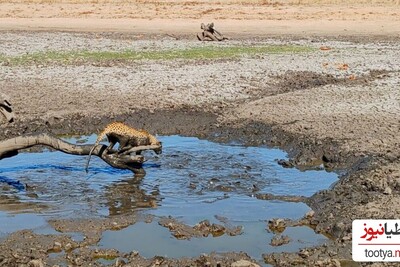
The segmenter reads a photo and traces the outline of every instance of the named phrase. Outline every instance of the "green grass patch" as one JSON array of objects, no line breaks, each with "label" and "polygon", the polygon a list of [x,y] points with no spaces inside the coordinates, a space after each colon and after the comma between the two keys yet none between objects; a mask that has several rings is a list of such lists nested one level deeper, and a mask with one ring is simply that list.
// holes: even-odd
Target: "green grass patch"
[{"label": "green grass patch", "polygon": [[163,50],[141,51],[128,50],[122,51],[50,51],[27,54],[19,56],[10,56],[0,55],[0,62],[6,62],[12,65],[22,65],[35,63],[37,64],[56,63],[71,64],[88,61],[93,62],[103,62],[116,60],[123,61],[148,60],[167,60],[184,59],[188,60],[209,59],[236,58],[245,55],[266,54],[289,53],[300,53],[313,51],[315,49],[305,46],[275,45],[269,46],[236,46],[222,47],[210,46],[196,47],[187,49],[175,50]]}]

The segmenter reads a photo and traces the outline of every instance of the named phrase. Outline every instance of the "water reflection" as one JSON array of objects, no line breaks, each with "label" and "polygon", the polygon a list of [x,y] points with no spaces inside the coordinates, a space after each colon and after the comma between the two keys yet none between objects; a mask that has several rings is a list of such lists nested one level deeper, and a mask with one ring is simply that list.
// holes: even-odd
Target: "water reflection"
[{"label": "water reflection", "polygon": [[25,188],[25,187],[20,181],[4,176],[0,176],[0,186],[5,185],[6,187],[6,185],[10,186],[19,191],[24,190]]},{"label": "water reflection", "polygon": [[[306,204],[272,200],[262,200],[252,197],[256,194],[291,195],[310,196],[319,190],[328,188],[331,183],[337,180],[336,174],[322,171],[301,171],[294,169],[284,169],[276,163],[275,159],[287,157],[281,150],[258,147],[245,147],[237,145],[224,145],[198,139],[178,136],[159,137],[164,145],[164,154],[159,158],[150,152],[142,169],[133,176],[131,171],[121,170],[110,167],[100,159],[94,158],[91,165],[91,171],[88,176],[84,169],[85,157],[79,157],[58,152],[22,153],[15,157],[0,160],[0,211],[13,212],[34,212],[38,214],[22,214],[22,219],[26,215],[36,216],[41,219],[45,216],[60,218],[87,218],[133,214],[139,211],[156,217],[171,216],[188,225],[194,225],[205,219],[217,224],[217,216],[227,218],[232,225],[243,226],[243,234],[235,237],[225,235],[217,238],[200,238],[189,241],[172,240],[169,230],[155,223],[149,224],[137,223],[121,231],[111,231],[105,233],[99,245],[105,247],[112,247],[124,251],[139,250],[144,256],[165,255],[176,257],[195,255],[212,251],[239,250],[245,251],[256,258],[260,258],[262,252],[294,251],[306,245],[318,244],[326,239],[306,227],[298,227],[284,231],[293,240],[290,244],[276,247],[268,245],[273,235],[267,231],[266,221],[273,218],[299,219],[310,209]],[[10,218],[0,212],[0,231],[7,233],[15,230],[14,222],[18,223],[18,218]],[[30,220],[20,220],[19,229],[30,229],[32,224]],[[92,136],[83,141],[93,143],[96,138]]]},{"label": "water reflection", "polygon": [[2,211],[12,213],[38,212],[36,213],[38,213],[48,209],[50,207],[47,205],[42,203],[32,202],[27,202],[26,200],[22,200],[20,196],[14,195],[5,195],[0,189],[0,211]]},{"label": "water reflection", "polygon": [[[0,210],[14,211],[19,210],[40,211],[41,215],[74,218],[103,216],[134,213],[138,210],[148,209],[151,214],[165,216],[172,215],[194,223],[218,214],[225,214],[230,218],[236,214],[241,215],[238,221],[266,220],[273,202],[259,201],[249,197],[255,194],[292,195],[310,196],[320,189],[325,189],[338,178],[335,174],[322,171],[301,171],[294,169],[284,169],[274,161],[278,158],[285,158],[286,154],[281,150],[258,147],[249,147],[219,144],[196,138],[176,136],[159,137],[164,145],[164,154],[159,157],[150,152],[146,156],[146,160],[140,173],[133,176],[131,171],[114,169],[95,156],[91,165],[91,171],[88,176],[84,169],[85,158],[58,152],[52,152],[45,150],[41,153],[21,153],[15,157],[1,160],[0,165]],[[277,209],[276,217],[302,217],[293,211],[306,212],[307,206],[300,210],[291,203],[284,209]],[[83,141],[93,143],[97,137],[93,135]],[[68,140],[73,143],[80,140]],[[144,168],[147,172],[144,177]]]},{"label": "water reflection", "polygon": [[160,191],[156,185],[150,194],[144,190],[141,186],[141,181],[144,176],[139,176],[135,175],[133,178],[126,179],[110,184],[105,187],[105,196],[107,200],[106,206],[108,207],[110,217],[111,216],[116,215],[127,214],[131,214],[139,209],[148,208],[155,208],[159,205],[157,203],[160,199]]}]

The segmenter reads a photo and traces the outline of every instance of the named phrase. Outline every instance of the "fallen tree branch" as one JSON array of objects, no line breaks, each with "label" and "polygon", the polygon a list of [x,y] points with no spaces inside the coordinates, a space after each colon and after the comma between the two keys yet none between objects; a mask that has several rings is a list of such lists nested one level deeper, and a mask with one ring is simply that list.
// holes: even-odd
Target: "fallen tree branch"
[{"label": "fallen tree branch", "polygon": [[9,97],[2,93],[0,93],[0,113],[2,113],[6,120],[6,121],[10,123],[14,121],[14,113],[12,109],[12,106],[9,100]]},{"label": "fallen tree branch", "polygon": [[[11,157],[17,155],[19,150],[28,148],[39,145],[47,146],[64,153],[75,155],[88,155],[93,145],[77,145],[69,143],[51,135],[47,134],[36,134],[38,135],[21,136],[5,140],[0,142],[0,160],[4,158]],[[108,146],[102,145],[97,145],[92,153],[92,154],[97,156],[114,168],[124,169],[128,169],[132,171],[136,174],[144,174],[144,170],[141,168],[145,158],[141,155],[118,154],[117,151],[113,150],[108,151],[108,153],[103,153]],[[159,148],[159,146],[152,145],[148,146],[140,146],[134,147],[129,150],[130,153],[138,152],[146,150],[153,150]],[[84,167],[84,162],[81,166]]]},{"label": "fallen tree branch", "polygon": [[223,36],[220,32],[215,29],[214,28],[214,23],[211,23],[207,24],[201,23],[201,28],[203,31],[202,33],[198,34],[197,35],[198,40],[203,41],[209,40],[212,41],[222,41],[228,39],[227,37]]}]

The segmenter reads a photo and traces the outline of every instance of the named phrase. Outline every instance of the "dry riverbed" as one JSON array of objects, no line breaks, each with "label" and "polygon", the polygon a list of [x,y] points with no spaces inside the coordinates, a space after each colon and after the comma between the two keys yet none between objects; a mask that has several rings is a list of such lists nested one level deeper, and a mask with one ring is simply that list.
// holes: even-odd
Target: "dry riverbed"
[{"label": "dry riverbed", "polygon": [[[301,168],[310,168],[321,164],[341,174],[340,181],[331,188],[304,200],[314,211],[306,215],[302,223],[311,225],[315,231],[330,236],[333,241],[324,246],[304,249],[296,253],[276,253],[264,255],[265,262],[278,266],[291,266],[295,264],[309,266],[338,266],[351,261],[351,221],[355,218],[396,218],[399,213],[400,165],[400,92],[400,49],[396,38],[376,37],[372,39],[363,37],[335,38],[330,37],[290,38],[247,38],[215,44],[198,42],[184,35],[177,40],[166,35],[148,35],[105,33],[27,32],[5,31],[0,33],[0,86],[2,92],[10,96],[17,116],[15,124],[1,124],[1,139],[23,134],[46,131],[56,134],[89,134],[95,132],[111,121],[122,120],[160,135],[176,134],[201,137],[221,142],[234,141],[253,146],[264,145],[277,146],[289,152],[291,159],[284,164]],[[63,257],[71,264],[86,266],[90,264],[101,265],[97,258],[113,258],[115,266],[124,266],[124,262],[136,266],[219,266],[232,266],[250,266],[251,258],[243,253],[200,255],[194,258],[172,259],[157,257],[146,259],[134,251],[126,254],[113,250],[100,250],[92,247],[106,229],[120,229],[137,222],[153,220],[132,215],[98,219],[51,220],[50,224],[63,235],[44,235],[25,230],[15,232],[3,238],[0,244],[0,265],[7,266],[17,263],[39,266],[42,262],[51,266],[57,263],[57,258],[49,257],[53,251],[65,251]],[[109,51],[118,52],[130,50],[145,52],[197,49],[230,49],[234,47],[273,47],[279,49],[257,53],[246,52],[233,56],[210,58],[187,58],[179,55],[172,59],[156,59],[104,58],[101,53]],[[58,53],[81,50],[96,52],[98,57],[88,58],[63,55],[62,59],[46,54],[49,50]],[[192,228],[169,218],[164,218],[168,223],[177,224],[176,229],[185,229],[195,236]],[[10,199],[0,200],[0,210],[10,210]],[[69,232],[80,232],[86,237],[79,241],[70,236]],[[24,58],[25,54],[37,56]]]}]

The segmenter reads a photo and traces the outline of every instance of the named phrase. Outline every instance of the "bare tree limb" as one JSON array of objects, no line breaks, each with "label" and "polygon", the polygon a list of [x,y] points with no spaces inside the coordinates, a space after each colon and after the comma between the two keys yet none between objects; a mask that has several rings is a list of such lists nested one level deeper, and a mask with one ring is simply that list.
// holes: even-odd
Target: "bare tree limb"
[{"label": "bare tree limb", "polygon": [[[59,151],[69,154],[76,155],[88,155],[93,145],[78,145],[72,144],[48,134],[36,134],[38,135],[21,136],[5,140],[0,142],[0,160],[7,157],[11,157],[17,155],[19,150],[28,148],[39,145],[47,146]],[[108,153],[104,153],[107,147],[104,145],[97,145],[92,154],[97,156],[110,165],[110,166],[121,169],[128,169],[132,171],[136,174],[143,174],[142,163],[145,161],[143,156],[139,155],[126,154],[118,154],[117,151],[113,150],[108,151]],[[153,150],[159,148],[159,146],[152,145],[148,146],[140,146],[134,147],[129,150],[130,153],[138,152],[146,150]]]},{"label": "bare tree limb", "polygon": [[14,120],[14,112],[13,112],[11,103],[8,96],[2,93],[0,93],[0,114],[1,112],[7,121],[8,122],[13,122]]},{"label": "bare tree limb", "polygon": [[228,39],[227,37],[223,36],[220,32],[215,29],[214,28],[214,23],[210,23],[206,25],[203,23],[201,23],[201,28],[203,31],[202,33],[198,34],[197,35],[198,40],[203,41],[222,41]]}]

